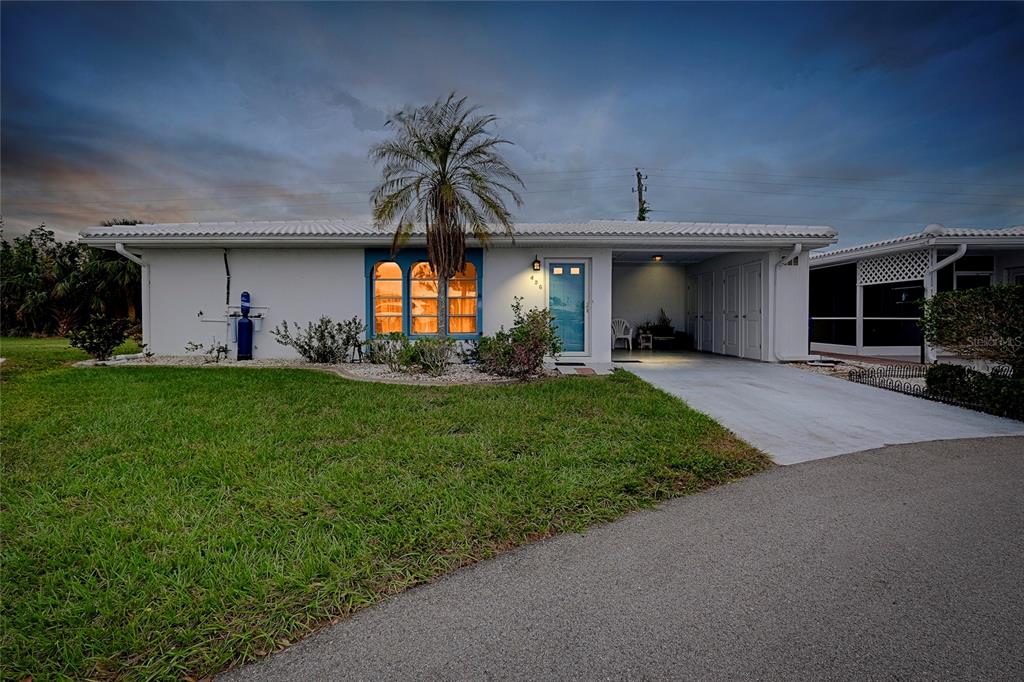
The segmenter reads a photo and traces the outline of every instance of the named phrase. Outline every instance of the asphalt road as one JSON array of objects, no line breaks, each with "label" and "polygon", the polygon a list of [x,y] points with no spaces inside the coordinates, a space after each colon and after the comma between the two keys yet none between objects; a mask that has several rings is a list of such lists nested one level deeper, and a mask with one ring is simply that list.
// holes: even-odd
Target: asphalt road
[{"label": "asphalt road", "polygon": [[1024,679],[1024,438],[1010,437],[901,445],[776,469],[737,483],[659,506],[579,535],[566,535],[517,550],[409,591],[315,635],[267,659],[229,672],[223,680],[594,679]]}]

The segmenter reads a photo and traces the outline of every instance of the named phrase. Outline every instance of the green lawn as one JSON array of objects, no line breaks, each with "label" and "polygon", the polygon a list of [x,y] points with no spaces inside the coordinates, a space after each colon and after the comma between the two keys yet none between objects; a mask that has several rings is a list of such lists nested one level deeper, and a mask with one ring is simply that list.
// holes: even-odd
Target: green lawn
[{"label": "green lawn", "polygon": [[709,419],[624,372],[610,377],[558,379],[512,386],[418,387],[350,382],[330,374],[303,370],[220,368],[70,368],[62,365],[78,356],[59,348],[63,342],[2,339],[0,353],[6,357],[0,411],[2,442],[2,621],[0,627],[0,677],[165,679],[207,675],[282,646],[314,628],[444,572],[551,533],[578,530],[656,502],[762,470],[769,461]]},{"label": "green lawn", "polygon": [[[6,361],[1,370],[8,376],[17,372],[50,369],[72,364],[77,361],[88,359],[88,355],[81,350],[70,348],[67,340],[62,338],[52,338],[38,339],[14,337],[0,337],[0,357],[5,357]],[[128,341],[114,351],[119,354],[138,352],[138,346],[132,341]]]}]

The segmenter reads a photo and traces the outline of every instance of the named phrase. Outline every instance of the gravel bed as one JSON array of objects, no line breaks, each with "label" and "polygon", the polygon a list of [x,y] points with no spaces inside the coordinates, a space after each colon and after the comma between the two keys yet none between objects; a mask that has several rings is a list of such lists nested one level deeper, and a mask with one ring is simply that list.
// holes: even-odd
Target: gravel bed
[{"label": "gravel bed", "polygon": [[431,385],[464,384],[493,384],[512,383],[510,379],[481,372],[475,366],[464,364],[453,364],[444,375],[437,377],[422,373],[393,372],[385,365],[362,363],[355,363],[331,367],[337,373],[346,377],[359,380],[392,383]]},{"label": "gravel bed", "polygon": [[828,363],[820,363],[822,364],[800,362],[794,363],[790,363],[790,366],[807,371],[847,379],[850,373],[855,370],[884,366],[882,364],[865,361],[837,360],[834,364]]},{"label": "gravel bed", "polygon": [[365,363],[348,363],[339,365],[310,363],[297,359],[269,359],[239,360],[223,359],[217,364],[204,355],[175,356],[163,355],[133,356],[119,356],[107,361],[87,360],[74,363],[78,367],[101,366],[164,366],[217,368],[230,367],[277,368],[296,368],[328,371],[353,380],[400,384],[423,385],[496,384],[513,383],[513,380],[485,373],[470,365],[459,363],[453,364],[445,374],[438,377],[423,373],[394,372],[384,365]]}]

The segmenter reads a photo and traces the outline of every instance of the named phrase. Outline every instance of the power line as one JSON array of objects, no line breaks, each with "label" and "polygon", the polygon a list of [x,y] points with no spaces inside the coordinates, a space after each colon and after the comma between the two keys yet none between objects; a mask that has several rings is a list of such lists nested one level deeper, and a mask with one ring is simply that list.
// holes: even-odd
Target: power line
[{"label": "power line", "polygon": [[[222,211],[243,210],[247,208],[302,208],[312,206],[330,206],[369,205],[369,199],[364,201],[310,202],[298,202],[272,203],[244,206],[233,206],[228,204],[216,206],[175,206],[147,207],[143,201],[133,205],[129,205],[122,202],[49,202],[45,206],[84,206],[96,211],[151,213],[163,211],[189,212],[206,211]],[[620,189],[619,184],[605,187],[565,188],[542,190],[536,190],[530,193],[538,193],[569,192],[583,190],[605,190]],[[46,208],[32,207],[24,209],[39,212],[45,212]],[[271,202],[274,197],[263,197]]]},{"label": "power line", "polygon": [[[920,180],[893,178],[884,179],[843,176],[802,175],[762,172],[725,171],[704,169],[670,168],[649,169],[664,174],[679,173],[700,174],[709,175],[770,177],[865,183],[903,183],[927,185],[947,185],[1009,188],[1016,190],[1024,190],[1024,186],[1004,183],[969,182],[961,180]],[[92,192],[181,191],[181,186],[136,186],[111,186],[91,187],[79,190],[73,189],[59,189],[40,192],[19,193],[20,196],[51,196],[56,192]],[[538,176],[561,175],[572,175],[626,172],[634,170],[628,167],[595,169],[573,169],[525,172],[519,174],[525,178]],[[362,177],[308,182],[304,186],[375,185],[380,179]],[[259,188],[287,190],[287,185],[262,183],[242,184],[203,184],[202,189],[232,189]],[[730,182],[757,183],[755,180],[718,178]],[[872,188],[872,191],[910,191],[901,189],[885,188]],[[678,175],[677,179],[698,179]],[[758,183],[772,185],[785,183]],[[792,186],[802,186],[794,182]],[[611,176],[598,176],[602,178]]]},{"label": "power line", "polygon": [[968,182],[961,180],[939,180],[935,179],[921,180],[891,178],[887,179],[861,178],[845,176],[817,176],[759,172],[725,171],[676,168],[661,168],[652,170],[663,172],[674,172],[735,175],[746,175],[806,179],[851,181],[858,182],[897,182],[919,184],[948,184],[962,186],[971,185],[993,187],[1001,187],[1013,189],[1024,189],[1024,185],[1018,185],[998,183],[990,183]]},{"label": "power line", "polygon": [[843,186],[839,185],[827,185],[806,183],[768,182],[754,180],[725,178],[697,178],[679,175],[661,175],[656,177],[680,180],[707,180],[719,182],[727,182],[766,186],[771,187],[786,187],[834,189],[842,191],[848,190],[861,191],[868,190],[872,192],[896,192],[922,194],[936,194],[946,196],[961,194],[972,197],[984,197],[1014,199],[1019,197],[1009,194],[983,194],[956,192],[949,190],[924,190],[901,188],[871,187],[873,188]]},{"label": "power line", "polygon": [[880,197],[867,197],[844,195],[830,195],[806,194],[787,192],[773,192],[765,190],[687,186],[675,186],[655,185],[664,189],[675,189],[709,191],[763,194],[793,197],[806,197],[820,199],[847,199],[867,201],[880,201],[910,203],[925,205],[937,204],[995,208],[1020,208],[1024,211],[1024,204],[985,204],[966,202],[953,202],[937,200],[922,201],[914,199],[904,199]]},{"label": "power line", "polygon": [[[359,194],[370,195],[367,190],[347,190],[345,191],[281,194],[253,193],[237,194],[214,196],[183,195],[175,197],[155,197],[138,199],[116,200],[84,200],[70,199],[50,201],[36,200],[22,200],[4,201],[2,205],[34,206],[97,205],[103,206],[144,204],[156,202],[185,202],[191,199],[265,199],[269,200],[278,199],[291,199],[303,197],[312,197]],[[595,187],[588,185],[584,186],[561,187],[543,190],[523,190],[521,194],[530,194],[569,191],[612,189],[618,187]]]},{"label": "power line", "polygon": [[[849,222],[889,224],[914,224],[914,220],[900,219],[838,218],[811,217],[805,216],[792,216],[775,214],[747,213],[728,211],[706,211],[676,210],[668,209],[664,210],[654,209],[654,213],[664,214],[676,216],[705,215],[713,216],[728,215],[803,221],[808,223],[825,224]],[[956,224],[964,222],[951,220],[946,222]]]},{"label": "power line", "polygon": [[[60,189],[49,191],[26,193],[18,193],[23,196],[40,195],[48,196],[56,192],[95,192],[108,191],[113,192],[152,191],[178,191],[182,189],[180,185],[159,187],[131,186],[113,187],[115,186],[93,187],[81,189]],[[520,177],[532,177],[538,175],[565,174],[583,174],[631,171],[631,167],[619,169],[599,169],[587,170],[579,169],[559,171],[543,171],[520,173]],[[340,179],[309,182],[305,185],[322,186],[351,185],[361,184],[374,185],[378,183],[380,179],[362,179]],[[287,186],[278,184],[239,184],[223,185],[203,184],[202,189],[227,189],[260,188],[287,190]],[[611,176],[600,176],[592,179],[605,179]]]}]

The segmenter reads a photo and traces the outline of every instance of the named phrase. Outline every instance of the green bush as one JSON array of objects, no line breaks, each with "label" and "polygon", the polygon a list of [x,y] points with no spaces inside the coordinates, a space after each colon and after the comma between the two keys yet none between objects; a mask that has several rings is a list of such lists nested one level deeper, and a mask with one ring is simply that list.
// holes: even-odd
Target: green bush
[{"label": "green bush", "polygon": [[937,364],[928,368],[926,375],[926,386],[928,391],[936,394],[953,396],[963,391],[968,382],[968,368],[962,365],[944,364]]},{"label": "green bush", "polygon": [[392,372],[409,372],[422,371],[434,376],[441,376],[449,369],[456,353],[455,340],[449,337],[425,337],[412,342],[404,334],[395,332],[379,336],[367,342],[367,361],[376,364],[385,364]]},{"label": "green bush", "polygon": [[938,364],[929,368],[926,377],[927,391],[935,397],[957,401],[989,413],[1024,421],[1024,375],[1016,374],[1010,370],[997,369],[990,373],[982,372],[958,365]]},{"label": "green bush", "polygon": [[547,309],[532,308],[524,314],[522,310],[522,299],[517,296],[513,304],[514,322],[511,329],[506,330],[502,327],[493,337],[481,337],[476,351],[483,369],[488,373],[522,379],[538,375],[542,371],[544,357],[557,356],[561,351],[561,341],[553,324],[554,318]]},{"label": "green bush", "polygon": [[425,372],[433,376],[442,376],[451,365],[455,352],[455,340],[449,337],[426,337],[418,340],[410,346],[411,350],[410,364],[417,366]]},{"label": "green bush", "polygon": [[1024,285],[998,285],[989,287],[939,293],[924,302],[921,326],[928,343],[966,358],[987,360],[1009,366],[1016,376],[1024,375]]},{"label": "green bush", "polygon": [[[108,319],[133,318],[141,303],[140,270],[138,265],[113,252],[90,247],[75,241],[58,241],[53,231],[46,229],[45,224],[9,241],[0,237],[0,325],[5,335],[34,336],[66,335],[70,329],[86,326],[91,316],[100,315]],[[136,224],[140,221],[120,220],[117,224]],[[0,217],[0,233],[4,226]]]},{"label": "green bush", "polygon": [[70,345],[84,351],[97,360],[107,360],[111,355],[113,350],[125,342],[129,324],[127,320],[118,318],[111,319],[98,315],[94,315],[83,325],[70,331],[67,335]]},{"label": "green bush", "polygon": [[308,322],[304,331],[297,323],[292,323],[295,332],[289,331],[289,323],[284,321],[269,333],[282,345],[293,347],[304,359],[311,363],[332,364],[350,361],[352,351],[360,346],[362,342],[361,337],[366,328],[358,316],[338,323],[323,315],[316,323]]},{"label": "green bush", "polygon": [[367,361],[374,364],[385,364],[391,371],[398,372],[407,371],[414,359],[409,339],[403,334],[399,332],[395,332],[377,336],[367,342]]}]

